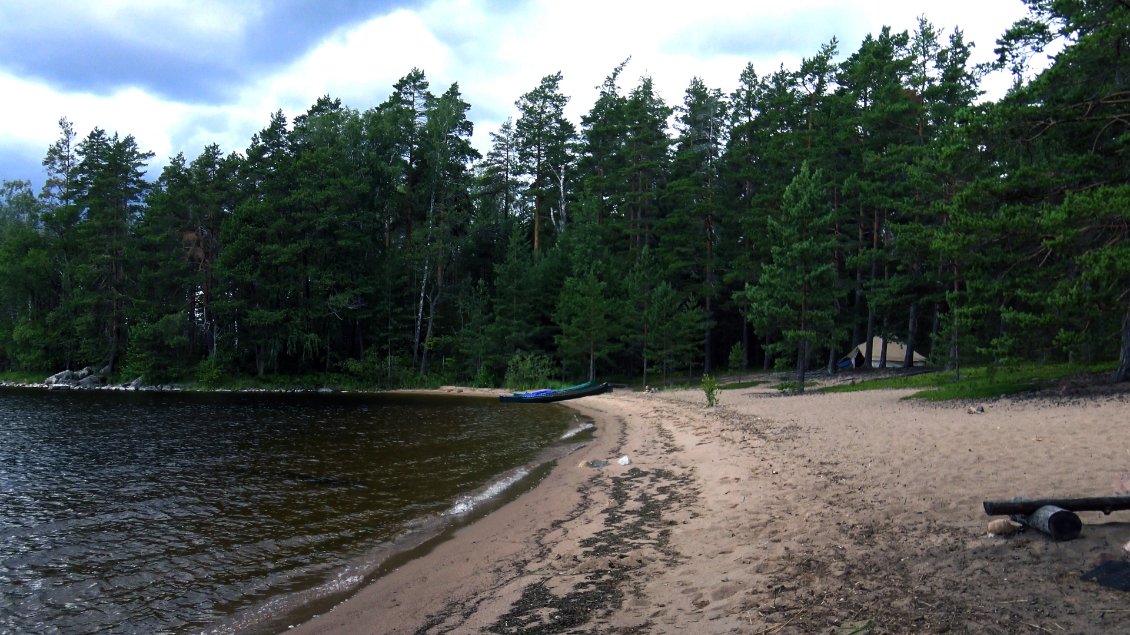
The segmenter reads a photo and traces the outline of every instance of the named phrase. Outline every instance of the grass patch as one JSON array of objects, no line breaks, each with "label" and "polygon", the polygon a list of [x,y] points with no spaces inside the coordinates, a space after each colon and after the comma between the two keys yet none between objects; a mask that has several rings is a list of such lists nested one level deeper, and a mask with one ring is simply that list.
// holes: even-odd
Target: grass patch
[{"label": "grass patch", "polygon": [[766,381],[752,380],[747,381],[740,381],[725,383],[718,386],[719,390],[733,390],[749,388],[764,384]]},{"label": "grass patch", "polygon": [[10,382],[24,384],[34,384],[43,383],[46,378],[53,373],[37,373],[22,371],[9,371],[0,373],[0,381]]},{"label": "grass patch", "polygon": [[960,379],[952,372],[921,373],[905,376],[883,377],[823,388],[822,392],[849,392],[865,390],[894,389],[922,389],[907,397],[936,401],[959,400],[980,400],[1041,390],[1061,381],[1083,376],[1112,372],[1114,366],[1110,363],[1088,365],[1068,364],[997,366],[986,366],[963,369]]},{"label": "grass patch", "polygon": [[780,382],[773,386],[775,389],[784,394],[788,394],[795,395],[804,392],[800,389],[803,387],[805,390],[813,388],[819,385],[814,381],[805,381],[802,386],[800,382],[793,380],[786,380]]}]

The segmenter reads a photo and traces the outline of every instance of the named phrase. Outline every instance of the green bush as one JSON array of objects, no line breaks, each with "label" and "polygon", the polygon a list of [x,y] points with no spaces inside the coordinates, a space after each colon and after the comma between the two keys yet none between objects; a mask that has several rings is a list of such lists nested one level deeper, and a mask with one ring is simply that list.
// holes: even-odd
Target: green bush
[{"label": "green bush", "polygon": [[218,386],[223,378],[223,369],[222,364],[213,357],[209,357],[199,363],[196,368],[195,373],[195,380],[200,384],[209,387]]},{"label": "green bush", "polygon": [[712,407],[717,406],[719,385],[718,381],[710,374],[703,375],[702,385],[707,401],[707,407]]},{"label": "green bush", "polygon": [[46,343],[50,341],[43,323],[24,318],[15,323],[12,332],[12,354],[19,369],[27,371],[33,370],[54,373],[58,370],[51,367],[50,357],[46,349]]},{"label": "green bush", "polygon": [[372,374],[371,368],[367,368],[365,362],[354,358],[347,358],[340,363],[340,367],[343,373],[354,379],[363,379]]},{"label": "green bush", "polygon": [[776,389],[785,394],[799,394],[803,392],[804,384],[796,380],[786,380],[776,384]]},{"label": "green bush", "polygon": [[554,366],[550,357],[544,354],[528,352],[520,352],[511,357],[507,365],[505,384],[510,388],[520,390],[545,386],[554,372]]},{"label": "green bush", "polygon": [[125,358],[121,373],[123,381],[128,381],[141,376],[145,382],[151,384],[171,382],[182,378],[184,364],[182,356],[187,341],[180,314],[168,314],[154,321],[140,321],[131,325]]},{"label": "green bush", "polygon": [[487,388],[496,386],[495,378],[488,367],[484,364],[480,366],[472,384],[475,387]]},{"label": "green bush", "polygon": [[741,342],[736,342],[729,351],[728,367],[731,372],[745,370],[745,352]]}]

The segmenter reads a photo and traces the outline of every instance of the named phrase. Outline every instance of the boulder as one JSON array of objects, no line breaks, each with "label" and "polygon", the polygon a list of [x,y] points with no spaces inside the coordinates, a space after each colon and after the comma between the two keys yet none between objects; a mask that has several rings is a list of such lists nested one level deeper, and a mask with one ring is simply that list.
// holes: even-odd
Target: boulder
[{"label": "boulder", "polygon": [[64,370],[46,378],[44,382],[46,385],[50,386],[62,383],[72,382],[74,379],[74,373],[69,370]]},{"label": "boulder", "polygon": [[103,377],[96,375],[90,375],[77,382],[80,388],[89,388],[103,385]]}]

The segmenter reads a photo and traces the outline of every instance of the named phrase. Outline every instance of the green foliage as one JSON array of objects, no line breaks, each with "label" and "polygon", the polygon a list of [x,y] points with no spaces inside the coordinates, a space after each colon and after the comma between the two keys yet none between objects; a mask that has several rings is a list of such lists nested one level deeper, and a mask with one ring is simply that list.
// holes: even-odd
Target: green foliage
[{"label": "green foliage", "polygon": [[719,390],[737,390],[754,387],[766,383],[761,380],[747,380],[749,381],[729,382],[719,386]]},{"label": "green foliage", "polygon": [[744,348],[740,342],[737,342],[731,347],[728,358],[728,367],[731,372],[745,370],[746,365],[745,360],[745,352]]},{"label": "green foliage", "polygon": [[587,360],[588,380],[595,381],[597,360],[605,359],[619,347],[616,316],[620,313],[619,304],[613,295],[606,292],[607,284],[598,278],[594,267],[588,266],[581,275],[568,277],[558,300],[554,319],[561,331],[556,340],[564,358],[569,359],[581,356]]},{"label": "green foliage", "polygon": [[471,385],[474,387],[488,388],[497,386],[497,381],[486,366],[481,366],[474,378]]},{"label": "green foliage", "polygon": [[184,349],[187,340],[181,314],[167,314],[155,322],[132,324],[127,352],[121,374],[128,381],[141,376],[144,382],[150,384],[165,383],[180,379],[184,373],[177,354]]},{"label": "green foliage", "polygon": [[530,203],[528,223],[532,238],[533,253],[540,253],[549,243],[547,239],[564,231],[566,220],[567,201],[563,199],[562,181],[572,159],[568,146],[575,135],[575,127],[563,114],[569,98],[560,93],[561,72],[542,77],[538,87],[521,96],[516,102],[520,115],[514,128],[519,170],[529,178],[527,191]]},{"label": "green foliage", "polygon": [[[516,101],[519,117],[488,133],[493,145],[482,162],[471,144],[470,109],[455,83],[437,93],[417,68],[395,83],[386,102],[359,112],[326,95],[292,120],[276,111],[243,150],[226,155],[211,143],[194,160],[173,156],[155,183],[145,181],[148,154],[128,135],[96,129],[81,137],[65,118],[45,158],[46,184],[37,196],[25,180],[0,184],[0,368],[46,371],[106,364],[155,379],[198,376],[202,382],[284,385],[291,378],[384,387],[460,382],[538,386],[565,369],[691,382],[727,353],[721,342],[749,341],[750,351],[729,350],[731,371],[748,361],[794,367],[800,391],[809,365],[837,357],[842,347],[880,334],[905,341],[960,377],[970,365],[989,363],[1004,376],[1020,361],[1119,361],[1113,377],[1130,380],[1129,111],[1130,13],[1117,2],[1038,2],[1002,39],[997,67],[1013,71],[1018,83],[1001,101],[977,103],[979,71],[959,30],[947,37],[922,17],[912,32],[881,29],[841,57],[834,39],[797,65],[760,76],[748,65],[730,96],[692,78],[678,108],[667,106],[646,76],[628,91],[619,86],[629,60],[614,67],[578,129],[566,117],[561,73],[551,74]],[[1065,45],[1036,77],[1026,61],[1056,39]]]},{"label": "green foliage", "polygon": [[220,385],[225,375],[223,367],[219,360],[214,357],[209,357],[199,362],[194,373],[194,378],[196,382],[205,387],[216,387]]},{"label": "green foliage", "polygon": [[923,389],[909,396],[934,401],[989,399],[1026,392],[1041,390],[1064,380],[1110,372],[1111,363],[1086,365],[1070,364],[1035,365],[1031,364],[1019,364],[1011,366],[986,365],[966,368],[960,376],[954,372],[926,373],[877,379],[866,379],[861,381],[822,388],[821,392],[851,392],[869,390],[882,390]]},{"label": "green foliage", "polygon": [[23,371],[8,371],[6,372],[0,372],[0,382],[11,382],[17,384],[26,384],[30,385],[43,383],[44,378],[43,373]]},{"label": "green foliage", "polygon": [[48,327],[44,322],[25,317],[19,320],[12,326],[11,335],[12,357],[16,368],[27,371],[36,370],[50,370],[54,362],[46,344],[49,339]]},{"label": "green foliage", "polygon": [[812,172],[805,163],[786,191],[780,217],[769,219],[770,236],[773,243],[771,261],[764,266],[757,284],[747,286],[740,298],[748,302],[750,321],[760,329],[779,328],[782,336],[770,349],[783,353],[794,352],[798,387],[802,389],[811,347],[835,344],[837,328],[835,321],[834,307],[839,294],[832,259],[834,250],[833,219],[819,171]]},{"label": "green foliage", "polygon": [[546,355],[533,352],[520,352],[511,357],[507,365],[504,383],[507,387],[516,390],[524,390],[546,386],[554,372],[554,365],[551,359]]},{"label": "green foliage", "polygon": [[794,395],[803,393],[805,388],[812,385],[811,382],[800,382],[796,380],[786,380],[780,382],[775,385],[775,388],[783,394]]},{"label": "green foliage", "polygon": [[707,403],[707,407],[713,407],[717,405],[718,401],[718,391],[720,387],[719,383],[711,374],[705,374],[702,379],[701,386],[705,395]]},{"label": "green foliage", "polygon": [[624,312],[628,322],[623,334],[625,345],[642,359],[642,383],[649,384],[653,366],[658,366],[665,384],[671,369],[687,366],[697,355],[697,345],[700,335],[705,329],[705,315],[691,296],[680,294],[670,282],[663,280],[649,248],[645,247],[641,251],[626,280],[626,300]]}]

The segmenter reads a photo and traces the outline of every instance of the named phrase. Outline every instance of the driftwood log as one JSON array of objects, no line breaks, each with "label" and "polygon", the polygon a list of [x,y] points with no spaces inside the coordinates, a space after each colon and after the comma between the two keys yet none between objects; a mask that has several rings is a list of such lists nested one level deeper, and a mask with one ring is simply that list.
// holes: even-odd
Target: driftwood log
[{"label": "driftwood log", "polygon": [[1010,517],[1014,520],[1036,529],[1058,541],[1072,540],[1080,535],[1082,527],[1082,522],[1074,512],[1052,505],[1046,505],[1027,515],[1019,514]]},{"label": "driftwood log", "polygon": [[1021,499],[984,501],[983,506],[987,515],[1030,515],[1045,506],[1051,506],[1074,512],[1085,511],[1100,511],[1107,515],[1113,511],[1130,510],[1130,496],[1112,496],[1110,497],[1070,498],[1036,499]]}]

